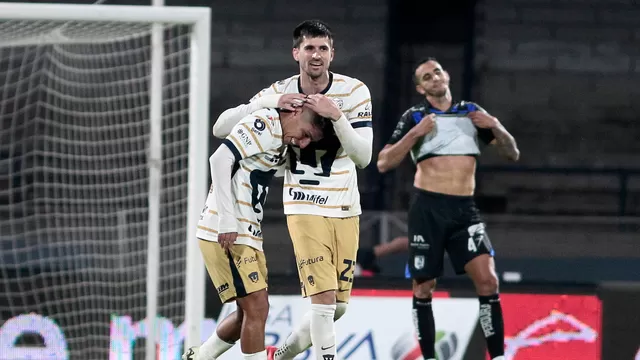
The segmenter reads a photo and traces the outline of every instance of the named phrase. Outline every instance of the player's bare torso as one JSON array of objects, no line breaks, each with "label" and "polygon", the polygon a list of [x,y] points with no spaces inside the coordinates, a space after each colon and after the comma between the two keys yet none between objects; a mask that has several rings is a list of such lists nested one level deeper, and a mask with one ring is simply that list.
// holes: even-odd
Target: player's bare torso
[{"label": "player's bare torso", "polygon": [[416,164],[417,170],[414,177],[414,186],[424,190],[452,195],[465,196],[472,196],[475,190],[475,182],[476,158],[472,156],[439,156],[425,159]]}]

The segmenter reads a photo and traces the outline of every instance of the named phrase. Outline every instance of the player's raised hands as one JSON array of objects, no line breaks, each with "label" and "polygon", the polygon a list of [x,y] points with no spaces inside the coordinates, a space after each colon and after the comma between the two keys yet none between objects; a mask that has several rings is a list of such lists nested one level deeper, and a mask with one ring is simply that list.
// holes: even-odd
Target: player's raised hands
[{"label": "player's raised hands", "polygon": [[293,94],[284,94],[279,98],[278,103],[278,108],[284,109],[286,110],[293,111],[297,108],[302,107],[306,99],[306,95],[298,93]]},{"label": "player's raised hands", "polygon": [[237,238],[238,233],[236,232],[231,232],[229,233],[224,233],[218,234],[218,242],[224,250],[228,253],[231,247],[235,242]]},{"label": "player's raised hands", "polygon": [[322,94],[315,94],[307,96],[304,106],[308,107],[319,115],[326,118],[336,121],[342,116],[342,113],[334,101]]},{"label": "player's raised hands", "polygon": [[479,128],[485,128],[489,129],[494,128],[498,126],[499,122],[496,118],[482,111],[473,111],[468,114],[468,116],[471,120],[473,124]]},{"label": "player's raised hands", "polygon": [[415,135],[419,136],[423,136],[427,134],[433,130],[436,125],[435,120],[435,114],[430,114],[425,116],[420,120],[420,122],[414,127],[413,127],[411,131],[414,132]]}]

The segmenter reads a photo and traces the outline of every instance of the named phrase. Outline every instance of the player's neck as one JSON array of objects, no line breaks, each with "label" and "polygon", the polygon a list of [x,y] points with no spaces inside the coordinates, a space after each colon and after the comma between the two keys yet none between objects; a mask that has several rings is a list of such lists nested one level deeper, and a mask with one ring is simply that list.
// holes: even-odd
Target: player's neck
[{"label": "player's neck", "polygon": [[451,107],[452,103],[452,96],[449,90],[448,89],[444,96],[436,97],[427,95],[426,98],[429,103],[434,107],[439,110],[444,111],[448,110]]},{"label": "player's neck", "polygon": [[289,133],[289,128],[292,122],[290,116],[282,116],[282,114],[281,113],[280,119],[280,123],[283,135],[283,140],[286,144],[287,140],[288,137],[290,140]]},{"label": "player's neck", "polygon": [[321,76],[317,78],[312,78],[307,74],[303,72],[300,75],[300,86],[303,93],[309,95],[321,93],[322,91],[326,89],[329,84],[330,79],[328,71]]}]

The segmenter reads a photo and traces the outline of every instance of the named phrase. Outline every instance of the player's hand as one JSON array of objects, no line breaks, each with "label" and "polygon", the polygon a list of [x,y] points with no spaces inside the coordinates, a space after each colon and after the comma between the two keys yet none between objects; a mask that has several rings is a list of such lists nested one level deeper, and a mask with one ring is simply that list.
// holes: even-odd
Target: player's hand
[{"label": "player's hand", "polygon": [[313,95],[309,95],[306,100],[304,106],[309,108],[315,112],[322,117],[331,119],[333,121],[337,121],[343,114],[334,101],[322,94],[315,94]]},{"label": "player's hand", "polygon": [[499,121],[494,117],[484,112],[480,111],[473,111],[468,114],[468,116],[471,120],[473,124],[479,128],[484,128],[491,129],[496,127],[499,125]]},{"label": "player's hand", "polygon": [[218,234],[218,242],[221,246],[228,254],[231,247],[235,242],[237,238],[238,234],[237,232],[231,232],[229,233],[224,233]]},{"label": "player's hand", "polygon": [[306,100],[306,95],[297,93],[295,94],[283,94],[279,99],[277,104],[278,108],[284,109],[289,111],[293,111],[297,108],[302,107]]},{"label": "player's hand", "polygon": [[436,125],[435,119],[436,115],[434,114],[429,114],[422,118],[421,121],[412,129],[413,133],[419,137],[420,137],[425,135],[432,131]]}]

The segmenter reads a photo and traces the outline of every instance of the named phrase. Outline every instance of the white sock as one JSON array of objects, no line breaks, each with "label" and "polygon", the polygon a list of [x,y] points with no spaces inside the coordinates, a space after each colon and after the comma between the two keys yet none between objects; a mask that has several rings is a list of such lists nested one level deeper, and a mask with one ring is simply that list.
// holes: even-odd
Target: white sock
[{"label": "white sock", "polygon": [[310,331],[312,343],[315,348],[316,358],[318,360],[335,359],[336,351],[336,338],[334,320],[336,305],[312,304],[311,307],[311,312]]},{"label": "white sock", "polygon": [[220,339],[215,330],[212,335],[203,343],[199,350],[198,360],[215,360],[221,355],[235,345],[234,343],[228,343]]},{"label": "white sock", "polygon": [[311,312],[307,312],[303,317],[301,322],[297,328],[289,335],[284,344],[279,347],[274,356],[274,360],[292,360],[299,354],[303,352],[310,347],[312,343],[310,331],[311,317]]},{"label": "white sock", "polygon": [[266,350],[264,350],[262,351],[257,353],[249,354],[243,354],[243,358],[245,359],[256,360],[267,360],[267,354]]},{"label": "white sock", "polygon": [[[308,311],[303,317],[297,328],[289,335],[284,344],[279,347],[275,353],[274,360],[292,360],[299,354],[303,352],[312,346],[311,333],[310,335],[311,311]],[[334,321],[337,321],[346,311],[347,307],[347,303],[337,303],[334,317]]]}]

